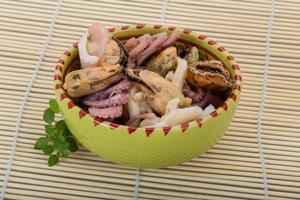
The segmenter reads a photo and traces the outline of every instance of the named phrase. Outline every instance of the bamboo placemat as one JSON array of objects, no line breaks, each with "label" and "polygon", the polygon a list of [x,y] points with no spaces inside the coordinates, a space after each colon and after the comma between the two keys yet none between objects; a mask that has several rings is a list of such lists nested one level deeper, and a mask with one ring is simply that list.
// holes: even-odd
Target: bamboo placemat
[{"label": "bamboo placemat", "polygon": [[[300,38],[300,5],[298,0],[184,0],[108,0],[89,1],[77,0],[0,0],[0,183],[1,199],[27,200],[36,199],[151,199],[271,199],[300,199]],[[53,97],[52,75],[55,63],[64,50],[80,37],[83,31],[94,21],[100,21],[109,26],[141,23],[166,24],[188,28],[198,31],[214,39],[223,45],[235,55],[243,74],[243,92],[239,107],[229,129],[219,143],[207,153],[191,161],[181,165],[157,170],[137,170],[104,161],[83,148],[53,168],[48,168],[46,158],[33,148],[34,141],[43,133],[42,113],[49,99]]]}]

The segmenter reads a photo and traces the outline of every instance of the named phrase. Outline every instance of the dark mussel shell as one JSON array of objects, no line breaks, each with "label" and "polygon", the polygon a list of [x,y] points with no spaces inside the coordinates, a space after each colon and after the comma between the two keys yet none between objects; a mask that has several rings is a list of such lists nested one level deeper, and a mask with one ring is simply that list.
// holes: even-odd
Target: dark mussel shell
[{"label": "dark mussel shell", "polygon": [[125,70],[124,68],[125,74],[129,80],[130,80],[139,84],[140,84],[151,91],[153,93],[154,93],[153,89],[144,81],[139,77],[139,73],[144,70],[146,69],[141,68],[137,68],[133,69],[129,68],[126,68]]},{"label": "dark mussel shell", "polygon": [[117,43],[120,49],[120,58],[117,64],[119,64],[126,67],[129,61],[129,54],[127,50],[121,41],[114,37],[112,39]]}]

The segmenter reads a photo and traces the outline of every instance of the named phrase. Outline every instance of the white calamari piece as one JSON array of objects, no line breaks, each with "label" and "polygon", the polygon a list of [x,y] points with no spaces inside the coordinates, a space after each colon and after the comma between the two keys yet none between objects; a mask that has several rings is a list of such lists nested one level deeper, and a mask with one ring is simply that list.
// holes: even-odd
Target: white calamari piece
[{"label": "white calamari piece", "polygon": [[189,122],[195,120],[200,117],[204,117],[209,115],[210,114],[215,110],[214,106],[210,104],[211,105],[207,106],[203,111],[201,107],[197,106],[193,106],[185,108],[178,108],[179,103],[180,99],[178,98],[174,98],[168,102],[167,108],[166,110],[166,114],[161,117],[162,118],[156,117],[148,119],[144,119],[140,124],[140,127],[147,127],[160,128],[166,126],[174,126],[182,123]]},{"label": "white calamari piece", "polygon": [[213,105],[211,104],[207,106],[203,111],[203,115],[202,116],[204,117],[210,115],[213,111],[214,113],[215,109]]},{"label": "white calamari piece", "polygon": [[[142,122],[141,120],[140,127],[154,127],[154,123],[156,126],[158,123],[158,126],[161,122],[161,118],[158,117],[154,115],[154,117],[152,118],[145,118]],[[163,123],[165,123],[164,121]]]},{"label": "white calamari piece", "polygon": [[99,57],[97,56],[93,56],[89,54],[86,47],[87,43],[88,31],[86,31],[80,40],[78,44],[79,54],[81,65],[82,68],[95,67],[97,66],[99,61]]},{"label": "white calamari piece", "polygon": [[193,106],[185,108],[178,108],[178,106],[180,99],[178,98],[174,98],[168,102],[166,115],[164,115],[160,118],[151,119],[151,120],[147,119],[143,120],[140,125],[142,127],[149,127],[158,128],[166,126],[174,126],[183,123],[192,121],[197,119],[198,118],[203,116],[204,112],[201,107],[197,106]]},{"label": "white calamari piece", "polygon": [[177,86],[179,90],[182,90],[186,76],[188,65],[186,60],[184,59],[180,59],[182,58],[177,57],[178,61],[178,64],[176,70],[172,79],[172,83]]},{"label": "white calamari piece", "polygon": [[170,71],[166,74],[165,79],[167,80],[171,82],[172,82],[172,80],[174,76],[174,72],[172,71]]},{"label": "white calamari piece", "polygon": [[135,127],[139,126],[140,122],[140,119],[136,118],[135,117],[135,116],[139,116],[141,113],[140,109],[139,102],[134,99],[134,97],[137,92],[137,88],[136,86],[132,86],[129,92],[128,110],[129,116],[129,120],[126,125],[131,127]]},{"label": "white calamari piece", "polygon": [[129,93],[128,110],[130,119],[134,118],[133,117],[141,114],[140,111],[140,109],[138,101],[135,100],[134,97],[137,92],[137,88],[138,87],[134,86],[130,89]]},{"label": "white calamari piece", "polygon": [[109,43],[112,38],[111,32],[110,34],[101,23],[94,23],[89,29],[89,30],[84,33],[80,40],[78,45],[79,53],[80,60],[82,68],[93,67],[97,67],[101,58],[104,54],[106,49],[107,44]]},{"label": "white calamari piece", "polygon": [[183,108],[179,108],[172,110],[166,115],[162,117],[163,121],[165,121],[168,125],[172,126],[187,122],[193,121],[202,116],[203,112],[203,110],[198,106],[190,106],[192,107]]},{"label": "white calamari piece", "polygon": [[177,98],[175,98],[169,101],[166,108],[166,113],[164,114],[167,114],[171,111],[177,109],[180,102],[180,100],[177,96]]}]

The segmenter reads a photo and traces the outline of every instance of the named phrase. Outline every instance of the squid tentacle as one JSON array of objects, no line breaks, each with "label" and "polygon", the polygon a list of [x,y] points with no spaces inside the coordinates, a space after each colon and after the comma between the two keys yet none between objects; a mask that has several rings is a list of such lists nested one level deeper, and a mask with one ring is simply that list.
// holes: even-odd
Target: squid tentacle
[{"label": "squid tentacle", "polygon": [[148,34],[147,34],[143,36],[142,36],[138,45],[129,52],[130,59],[131,58],[135,60],[134,58],[136,58],[138,54],[139,54],[145,50],[151,43],[150,37],[152,37]]},{"label": "squid tentacle", "polygon": [[103,108],[90,107],[88,110],[90,115],[94,116],[92,117],[107,118],[116,118],[121,116],[122,114],[122,106],[117,106],[113,107]]},{"label": "squid tentacle", "polygon": [[121,81],[115,85],[105,90],[100,91],[93,94],[89,95],[84,98],[84,101],[91,100],[103,100],[107,98],[120,93],[126,90],[127,90],[131,87],[131,83],[130,81],[125,79]]},{"label": "squid tentacle", "polygon": [[137,59],[137,65],[140,65],[146,58],[150,56],[155,52],[160,49],[160,45],[165,42],[168,38],[167,34],[164,32],[162,32],[166,34],[164,34],[158,35],[154,37],[155,39],[152,44],[139,55]]},{"label": "squid tentacle", "polygon": [[161,44],[161,48],[163,49],[169,46],[178,39],[180,38],[180,37],[179,33],[178,33],[174,31],[165,42]]},{"label": "squid tentacle", "polygon": [[127,103],[129,98],[129,94],[125,93],[122,93],[118,94],[109,98],[102,100],[98,100],[92,101],[94,100],[89,100],[83,101],[84,104],[88,106],[100,108],[111,107],[125,104]]}]

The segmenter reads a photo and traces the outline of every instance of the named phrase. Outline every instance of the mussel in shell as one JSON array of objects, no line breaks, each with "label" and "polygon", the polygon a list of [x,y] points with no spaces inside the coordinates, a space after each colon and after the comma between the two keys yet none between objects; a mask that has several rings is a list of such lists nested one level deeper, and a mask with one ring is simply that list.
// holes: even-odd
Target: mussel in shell
[{"label": "mussel in shell", "polygon": [[172,70],[172,71],[176,69],[177,63],[177,57],[176,48],[174,47],[171,47],[167,48],[161,52],[156,56],[154,56],[146,63],[145,67],[151,71],[153,71],[161,75],[161,76],[165,76],[168,72]]},{"label": "mussel in shell", "polygon": [[199,53],[197,48],[196,47],[192,47],[185,57],[185,58],[187,61],[187,62],[189,65],[195,63],[199,61]]},{"label": "mussel in shell", "polygon": [[106,88],[110,85],[117,82],[118,81],[123,77],[121,74],[123,70],[123,67],[118,64],[116,65],[100,67],[94,67],[77,70],[73,71],[66,75],[64,84],[64,88],[71,97],[82,97],[82,96],[94,93],[100,90],[102,90]]},{"label": "mussel in shell", "polygon": [[84,34],[81,38],[78,45],[79,53],[80,60],[82,68],[96,67],[103,66],[108,66],[118,64],[123,65],[127,65],[128,59],[128,53],[126,49],[120,41],[112,36],[105,28],[102,24],[98,23],[94,23]]},{"label": "mussel in shell", "polygon": [[130,68],[126,68],[125,71],[125,75],[126,75],[128,79],[141,85],[146,88],[153,93],[154,93],[153,89],[144,81],[140,78],[139,74],[140,72],[145,70],[146,69],[138,68],[133,68],[135,69]]},{"label": "mussel in shell", "polygon": [[125,66],[127,65],[129,57],[126,49],[122,43],[118,39],[114,38],[108,43],[107,47],[106,45],[106,50],[104,54],[101,58],[99,64],[99,66],[108,66],[118,64]]},{"label": "mussel in shell", "polygon": [[189,65],[187,72],[187,76],[186,80],[188,83],[196,88],[203,88],[215,91],[224,91],[233,86],[233,81],[231,80],[229,72],[225,69],[220,61],[210,60],[212,61],[200,61]]},{"label": "mussel in shell", "polygon": [[132,80],[140,84],[142,90],[145,94],[145,99],[146,101],[154,111],[162,115],[165,113],[168,102],[173,99],[178,97],[180,99],[179,106],[182,107],[186,107],[191,105],[191,99],[184,97],[182,91],[178,89],[175,85],[158,74],[152,71],[139,69],[140,70],[131,69],[127,69],[127,74],[131,74],[128,77]]}]

